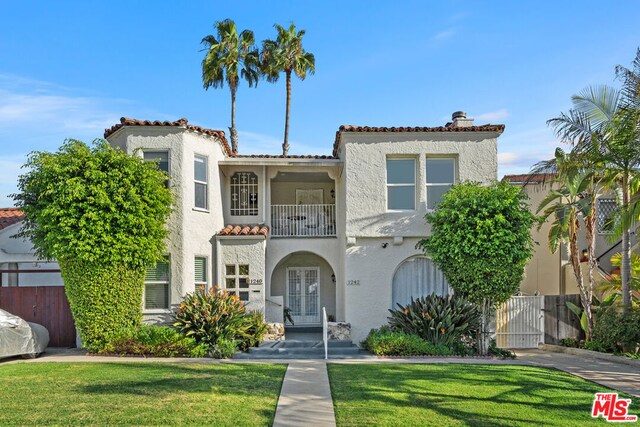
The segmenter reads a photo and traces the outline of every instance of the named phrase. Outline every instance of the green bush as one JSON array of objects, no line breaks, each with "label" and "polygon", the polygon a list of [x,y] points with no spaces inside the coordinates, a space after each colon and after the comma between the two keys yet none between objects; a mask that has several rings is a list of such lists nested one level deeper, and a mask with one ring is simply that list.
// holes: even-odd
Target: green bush
[{"label": "green bush", "polygon": [[211,349],[210,353],[211,357],[218,359],[232,358],[234,354],[238,349],[238,343],[236,340],[232,340],[221,338],[217,342]]},{"label": "green bush", "polygon": [[515,359],[516,357],[515,353],[510,350],[497,347],[496,339],[491,339],[490,342],[488,351],[490,355],[492,355],[500,359]]},{"label": "green bush", "polygon": [[198,342],[202,342],[213,348],[221,342],[221,340],[242,342],[250,339],[250,331],[251,323],[248,319],[244,303],[234,294],[216,288],[204,293],[198,292],[186,295],[175,316],[174,327],[187,336],[192,337]]},{"label": "green bush", "polygon": [[186,337],[170,327],[164,326],[142,325],[143,326],[125,328],[111,334],[100,352],[106,354],[141,355],[145,356],[168,357],[205,357],[208,352],[208,347],[205,343],[198,344],[194,338]]},{"label": "green bush", "polygon": [[108,336],[118,330],[139,326],[142,318],[141,306],[145,269],[133,269],[121,266],[105,266],[87,265],[85,261],[65,259],[59,261],[61,272],[65,285],[65,289],[76,326],[79,331],[83,346],[93,352],[99,351],[104,345]]},{"label": "green bush", "polygon": [[626,313],[620,313],[613,307],[598,311],[592,337],[593,346],[603,349],[599,351],[614,352],[629,351],[630,348],[634,352],[640,341],[640,311],[636,310],[631,310]]},{"label": "green bush", "polygon": [[374,354],[381,356],[410,356],[433,355],[451,355],[452,351],[444,345],[437,345],[423,339],[415,335],[404,333],[405,332],[392,331],[388,328],[384,327],[377,330],[373,329],[362,343],[362,347]]},{"label": "green bush", "polygon": [[398,305],[399,309],[390,310],[389,324],[392,330],[416,335],[434,344],[441,344],[447,347],[452,348],[464,338],[473,338],[479,329],[481,318],[481,312],[475,304],[471,303],[460,297],[452,296],[443,297],[435,294],[413,300],[406,306]]},{"label": "green bush", "polygon": [[246,331],[247,337],[239,343],[239,348],[244,351],[247,351],[249,347],[257,347],[267,332],[268,326],[264,319],[264,317],[262,313],[258,311],[252,311],[247,314],[246,319],[248,326]]},{"label": "green bush", "polygon": [[570,337],[566,338],[564,338],[560,340],[560,345],[566,347],[576,348],[579,347],[579,342],[576,338]]}]

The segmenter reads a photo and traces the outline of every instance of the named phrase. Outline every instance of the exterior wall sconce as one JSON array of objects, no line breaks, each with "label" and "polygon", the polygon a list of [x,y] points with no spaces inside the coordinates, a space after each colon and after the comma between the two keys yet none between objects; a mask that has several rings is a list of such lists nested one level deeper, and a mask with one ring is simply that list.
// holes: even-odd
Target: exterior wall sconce
[{"label": "exterior wall sconce", "polygon": [[335,274],[332,274],[331,277],[332,283],[336,284],[334,283],[336,283],[336,278]]},{"label": "exterior wall sconce", "polygon": [[388,247],[388,243],[387,242],[383,242],[385,243],[381,243],[383,244],[381,245],[383,249],[386,249]]},{"label": "exterior wall sconce", "polygon": [[330,190],[330,195],[332,199],[335,199],[335,190],[333,189]]}]

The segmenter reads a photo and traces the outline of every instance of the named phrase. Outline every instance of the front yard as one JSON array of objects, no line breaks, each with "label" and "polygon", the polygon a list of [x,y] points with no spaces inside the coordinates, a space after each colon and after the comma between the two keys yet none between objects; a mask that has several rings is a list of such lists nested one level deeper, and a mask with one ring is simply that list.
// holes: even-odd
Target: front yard
[{"label": "front yard", "polygon": [[[439,365],[382,364],[354,365],[328,364],[329,376],[338,426],[404,426],[408,425],[431,426],[487,425],[498,426],[531,425],[548,425],[579,426],[590,423],[606,423],[603,419],[597,421],[590,418],[591,406],[595,392],[609,391],[606,388],[559,371],[524,366],[443,364]],[[637,415],[640,399],[635,399],[632,403],[630,412]]]},{"label": "front yard", "polygon": [[0,366],[0,425],[162,425],[215,425],[220,426],[243,425],[270,425],[273,420],[286,365],[165,363],[23,363]]}]

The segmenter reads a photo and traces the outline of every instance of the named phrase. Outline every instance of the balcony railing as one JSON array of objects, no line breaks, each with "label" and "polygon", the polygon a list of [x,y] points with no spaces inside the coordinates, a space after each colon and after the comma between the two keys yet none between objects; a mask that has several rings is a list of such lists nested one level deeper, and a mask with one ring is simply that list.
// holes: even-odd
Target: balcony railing
[{"label": "balcony railing", "polygon": [[317,204],[315,205],[272,205],[271,210],[271,220],[272,224],[271,231],[273,237],[327,237],[336,236],[336,216],[334,204]]}]

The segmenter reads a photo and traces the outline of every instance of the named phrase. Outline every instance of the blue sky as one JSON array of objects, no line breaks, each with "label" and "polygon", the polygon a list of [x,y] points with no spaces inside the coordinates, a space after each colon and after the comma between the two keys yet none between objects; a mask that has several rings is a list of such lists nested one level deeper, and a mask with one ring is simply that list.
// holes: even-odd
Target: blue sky
[{"label": "blue sky", "polygon": [[[290,137],[292,154],[330,154],[336,129],[342,124],[378,126],[433,126],[445,124],[453,111],[464,110],[479,123],[505,123],[507,127],[499,143],[499,174],[527,172],[531,164],[550,156],[557,142],[545,121],[570,108],[570,96],[590,84],[614,84],[614,66],[630,64],[640,43],[640,26],[630,22],[640,16],[640,2],[473,1],[411,2],[332,1],[314,2],[230,2],[208,1],[171,2],[155,1],[10,2],[0,17],[0,207],[14,204],[6,195],[15,191],[19,168],[30,150],[56,150],[67,136],[91,142],[123,116],[144,119],[175,120],[185,116],[191,124],[226,130],[229,124],[230,99],[228,89],[203,91],[201,81],[201,38],[213,32],[213,22],[227,18],[235,19],[239,29],[253,29],[257,40],[274,37],[273,23],[294,24],[307,30],[305,48],[316,55],[316,74],[303,81],[294,80]],[[242,86],[238,95],[237,118],[241,153],[280,153],[284,122],[285,87],[283,79],[275,85],[262,81],[256,90]]]}]

